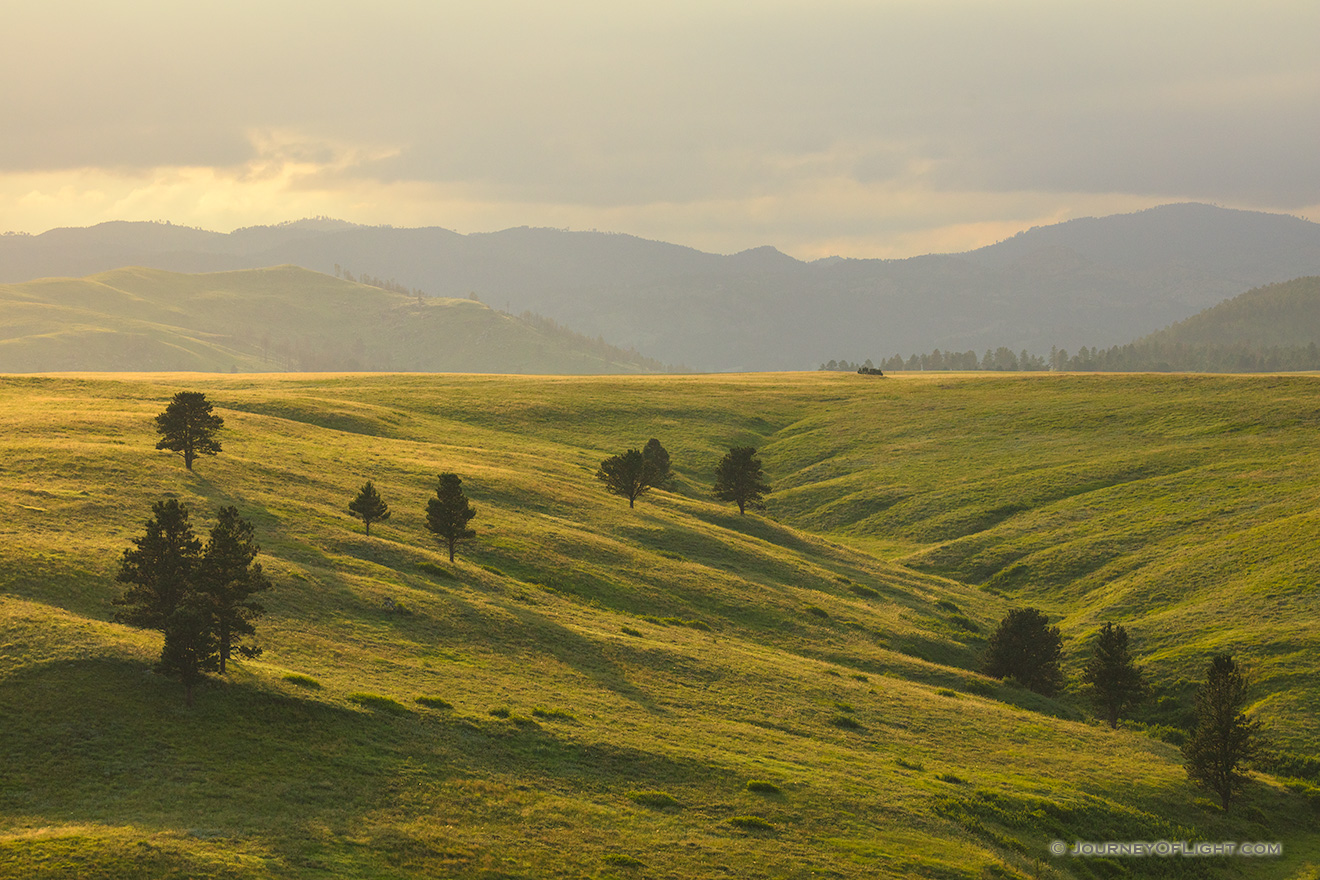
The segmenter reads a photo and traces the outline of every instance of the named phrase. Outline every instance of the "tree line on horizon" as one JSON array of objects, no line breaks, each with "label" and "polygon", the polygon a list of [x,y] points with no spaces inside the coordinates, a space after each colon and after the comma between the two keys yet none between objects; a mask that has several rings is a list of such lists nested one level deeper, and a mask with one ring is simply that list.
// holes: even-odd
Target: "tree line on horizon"
[{"label": "tree line on horizon", "polygon": [[[1197,344],[1181,342],[1137,342],[1105,348],[1081,346],[1074,354],[1054,345],[1046,356],[1032,354],[1025,349],[1017,352],[1002,346],[979,355],[973,350],[963,352],[934,350],[927,354],[895,355],[880,362],[879,369],[888,371],[1119,372],[1219,372],[1231,373],[1320,371],[1320,348],[1317,344],[1280,346]],[[860,365],[843,359],[820,364],[818,371],[860,371],[861,366],[872,367],[871,359]]]}]

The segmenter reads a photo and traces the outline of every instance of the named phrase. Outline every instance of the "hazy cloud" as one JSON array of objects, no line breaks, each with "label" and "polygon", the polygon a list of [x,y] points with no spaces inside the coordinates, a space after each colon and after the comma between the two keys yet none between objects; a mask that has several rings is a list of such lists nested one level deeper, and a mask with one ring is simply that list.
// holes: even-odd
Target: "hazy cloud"
[{"label": "hazy cloud", "polygon": [[1050,0],[673,4],[385,2],[52,2],[7,8],[8,47],[0,59],[1,92],[0,193],[18,194],[0,210],[0,227],[30,229],[98,222],[112,209],[215,227],[290,219],[311,208],[361,222],[428,223],[469,231],[503,223],[613,228],[719,250],[768,243],[807,257],[833,241],[863,256],[994,236],[1046,219],[1188,198],[1291,212],[1320,204],[1320,63],[1314,50],[1320,7],[1311,2],[1070,4]]}]

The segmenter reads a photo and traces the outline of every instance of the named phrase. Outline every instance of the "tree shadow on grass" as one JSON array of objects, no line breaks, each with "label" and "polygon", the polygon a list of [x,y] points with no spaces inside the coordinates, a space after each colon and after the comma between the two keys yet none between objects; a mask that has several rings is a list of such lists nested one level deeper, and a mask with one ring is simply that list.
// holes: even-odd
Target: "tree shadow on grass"
[{"label": "tree shadow on grass", "polygon": [[561,663],[575,670],[602,688],[612,692],[652,712],[665,711],[647,691],[631,681],[624,665],[610,655],[611,650],[607,644],[584,636],[529,608],[511,606],[504,609],[521,624],[517,629],[502,627],[498,642],[492,642],[492,646],[507,653],[534,652],[548,654]]},{"label": "tree shadow on grass", "polygon": [[361,811],[369,805],[374,782],[386,769],[379,755],[350,748],[366,739],[358,713],[268,689],[219,681],[200,690],[195,709],[184,708],[181,685],[151,672],[144,663],[126,660],[95,659],[53,662],[29,667],[0,681],[0,736],[10,754],[0,778],[2,812],[37,815],[68,822],[102,821],[172,827],[246,826],[283,813],[296,801],[307,816],[325,809],[338,813]]},{"label": "tree shadow on grass", "polygon": [[[226,839],[250,839],[285,862],[298,864],[327,855],[372,863],[393,858],[387,834],[362,852],[363,830],[444,812],[460,823],[507,822],[510,836],[520,827],[518,791],[590,792],[624,800],[627,790],[644,788],[705,788],[713,781],[736,788],[740,778],[724,767],[629,747],[584,740],[578,727],[568,739],[533,722],[466,717],[422,708],[378,712],[332,705],[254,681],[221,681],[200,690],[195,708],[185,709],[179,684],[150,673],[144,663],[115,659],[56,662],[29,667],[0,680],[0,739],[7,751],[0,772],[0,814],[48,825],[94,825]],[[488,793],[455,803],[453,793],[475,778],[487,780]],[[563,651],[580,650],[580,643],[565,641]]]}]

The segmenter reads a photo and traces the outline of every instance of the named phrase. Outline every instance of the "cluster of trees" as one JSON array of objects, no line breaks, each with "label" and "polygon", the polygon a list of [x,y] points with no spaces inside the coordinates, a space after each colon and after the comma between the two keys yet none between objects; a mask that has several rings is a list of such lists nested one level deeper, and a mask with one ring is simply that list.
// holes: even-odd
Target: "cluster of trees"
[{"label": "cluster of trees", "polygon": [[[641,450],[631,449],[602,461],[596,474],[609,493],[628,498],[630,507],[635,507],[635,500],[651,488],[668,488],[672,478],[670,456],[657,438],[651,438]],[[758,502],[772,489],[765,481],[762,463],[753,447],[731,447],[716,467],[716,478],[711,492],[717,499],[737,503],[741,516],[749,504]]]},{"label": "cluster of trees", "polygon": [[1056,370],[1128,372],[1129,371],[1262,372],[1320,370],[1320,349],[1314,342],[1304,346],[1268,346],[1193,344],[1160,341],[1135,343],[1103,349],[1084,347],[1070,359],[1066,351],[1058,350]]},{"label": "cluster of trees", "polygon": [[264,610],[252,597],[272,586],[255,559],[259,549],[251,526],[232,505],[221,508],[205,546],[194,536],[186,507],[173,498],[155,503],[143,536],[133,539],[134,548],[124,551],[116,581],[127,586],[115,603],[123,608],[115,615],[119,622],[163,633],[164,642],[157,669],[182,679],[187,705],[192,706],[194,688],[211,670],[225,675],[228,660],[236,653],[248,657],[260,655],[260,648],[236,644],[237,637],[255,634],[254,622]]},{"label": "cluster of trees", "polygon": [[817,371],[863,372],[861,371],[875,368],[873,363],[869,358],[863,363],[851,363],[845,359],[837,361],[833,360],[820,364]]},{"label": "cluster of trees", "polygon": [[987,349],[981,357],[973,349],[965,352],[942,351],[937,348],[928,354],[914,354],[905,359],[897,354],[881,362],[881,369],[896,371],[970,371],[982,370],[1015,371],[1045,370],[1054,368],[1046,359],[1029,354],[1025,349],[1017,354],[1005,346],[993,350]]},{"label": "cluster of trees", "polygon": [[[1055,346],[1048,356],[1033,355],[1025,350],[1016,353],[1005,347],[985,351],[979,358],[974,351],[949,352],[936,349],[928,354],[896,355],[881,362],[881,369],[896,371],[1036,371],[1157,372],[1180,371],[1203,372],[1274,372],[1320,370],[1320,347],[1313,343],[1306,346],[1270,346],[1191,344],[1176,342],[1141,342],[1105,348],[1083,346],[1074,354]],[[823,364],[820,369],[847,369]]]},{"label": "cluster of trees", "polygon": [[[1245,767],[1260,753],[1259,723],[1243,714],[1248,685],[1246,677],[1231,655],[1215,654],[1207,669],[1207,679],[1196,695],[1195,722],[1182,748],[1188,778],[1218,794],[1224,811],[1246,783]],[[1029,689],[1050,697],[1059,694],[1066,685],[1061,665],[1063,641],[1058,626],[1050,626],[1046,615],[1036,608],[1011,610],[989,639],[983,667],[986,674],[999,679],[1012,678]],[[1106,622],[1101,629],[1081,674],[1081,691],[1112,728],[1151,693],[1142,669],[1136,665],[1128,648],[1128,635],[1123,626]]]},{"label": "cluster of trees", "polygon": [[[154,504],[144,535],[133,540],[135,547],[124,552],[117,580],[127,586],[114,603],[123,607],[115,619],[130,625],[160,631],[165,638],[157,670],[181,678],[188,706],[193,704],[195,686],[210,672],[226,673],[227,662],[235,653],[249,657],[260,655],[260,647],[236,645],[235,638],[255,634],[254,622],[264,610],[251,596],[272,586],[254,559],[259,551],[252,526],[231,506],[222,508],[205,547],[193,534],[187,508],[172,498]],[[216,434],[224,424],[201,392],[178,392],[155,421],[160,438],[155,448],[180,453],[189,472],[198,457],[223,451]],[[477,535],[467,524],[476,514],[462,488],[462,480],[454,473],[441,473],[434,497],[428,500],[425,526],[447,550],[452,563],[458,544]],[[363,521],[368,536],[372,523],[388,520],[392,512],[369,479],[348,506],[349,512]]]},{"label": "cluster of trees", "polygon": [[356,276],[351,272],[335,263],[334,268],[335,277],[352,282],[363,284],[406,295],[415,297],[420,303],[426,295],[421,288],[410,288],[397,282],[393,279],[384,279],[366,274]]}]

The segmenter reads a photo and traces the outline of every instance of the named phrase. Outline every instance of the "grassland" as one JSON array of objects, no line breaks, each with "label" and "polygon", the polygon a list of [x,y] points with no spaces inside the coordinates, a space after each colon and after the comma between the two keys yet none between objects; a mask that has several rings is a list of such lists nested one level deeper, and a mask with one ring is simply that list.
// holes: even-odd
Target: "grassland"
[{"label": "grassland", "polygon": [[[1142,660],[1166,686],[1152,720],[1174,716],[1210,650],[1234,649],[1257,675],[1257,712],[1289,751],[1316,754],[1315,618],[1315,378],[898,377],[814,374],[718,377],[270,376],[21,377],[0,380],[0,810],[0,877],[894,877],[1317,876],[1316,797],[1260,774],[1241,808],[1227,815],[1187,783],[1176,748],[1133,727],[1115,732],[1092,722],[1070,697],[1047,701],[974,672],[984,635],[1011,606],[1029,600],[1059,617],[1073,657],[1103,619],[1127,624]],[[111,622],[117,559],[160,497],[183,499],[203,532],[219,506],[233,503],[255,524],[272,580],[259,660],[242,662],[185,710],[179,686],[150,672],[160,637]],[[1049,840],[1282,840],[1282,860],[1105,862],[1050,858]],[[224,452],[187,473],[176,456],[155,451],[150,419],[181,389],[204,390],[225,419]],[[649,493],[631,510],[592,479],[600,459],[654,436],[665,442],[679,477],[673,491]],[[774,492],[765,511],[741,517],[706,494],[722,450],[740,443],[761,447]],[[463,474],[480,536],[452,566],[421,524],[440,470]],[[395,511],[366,538],[345,505],[370,477]]]}]

